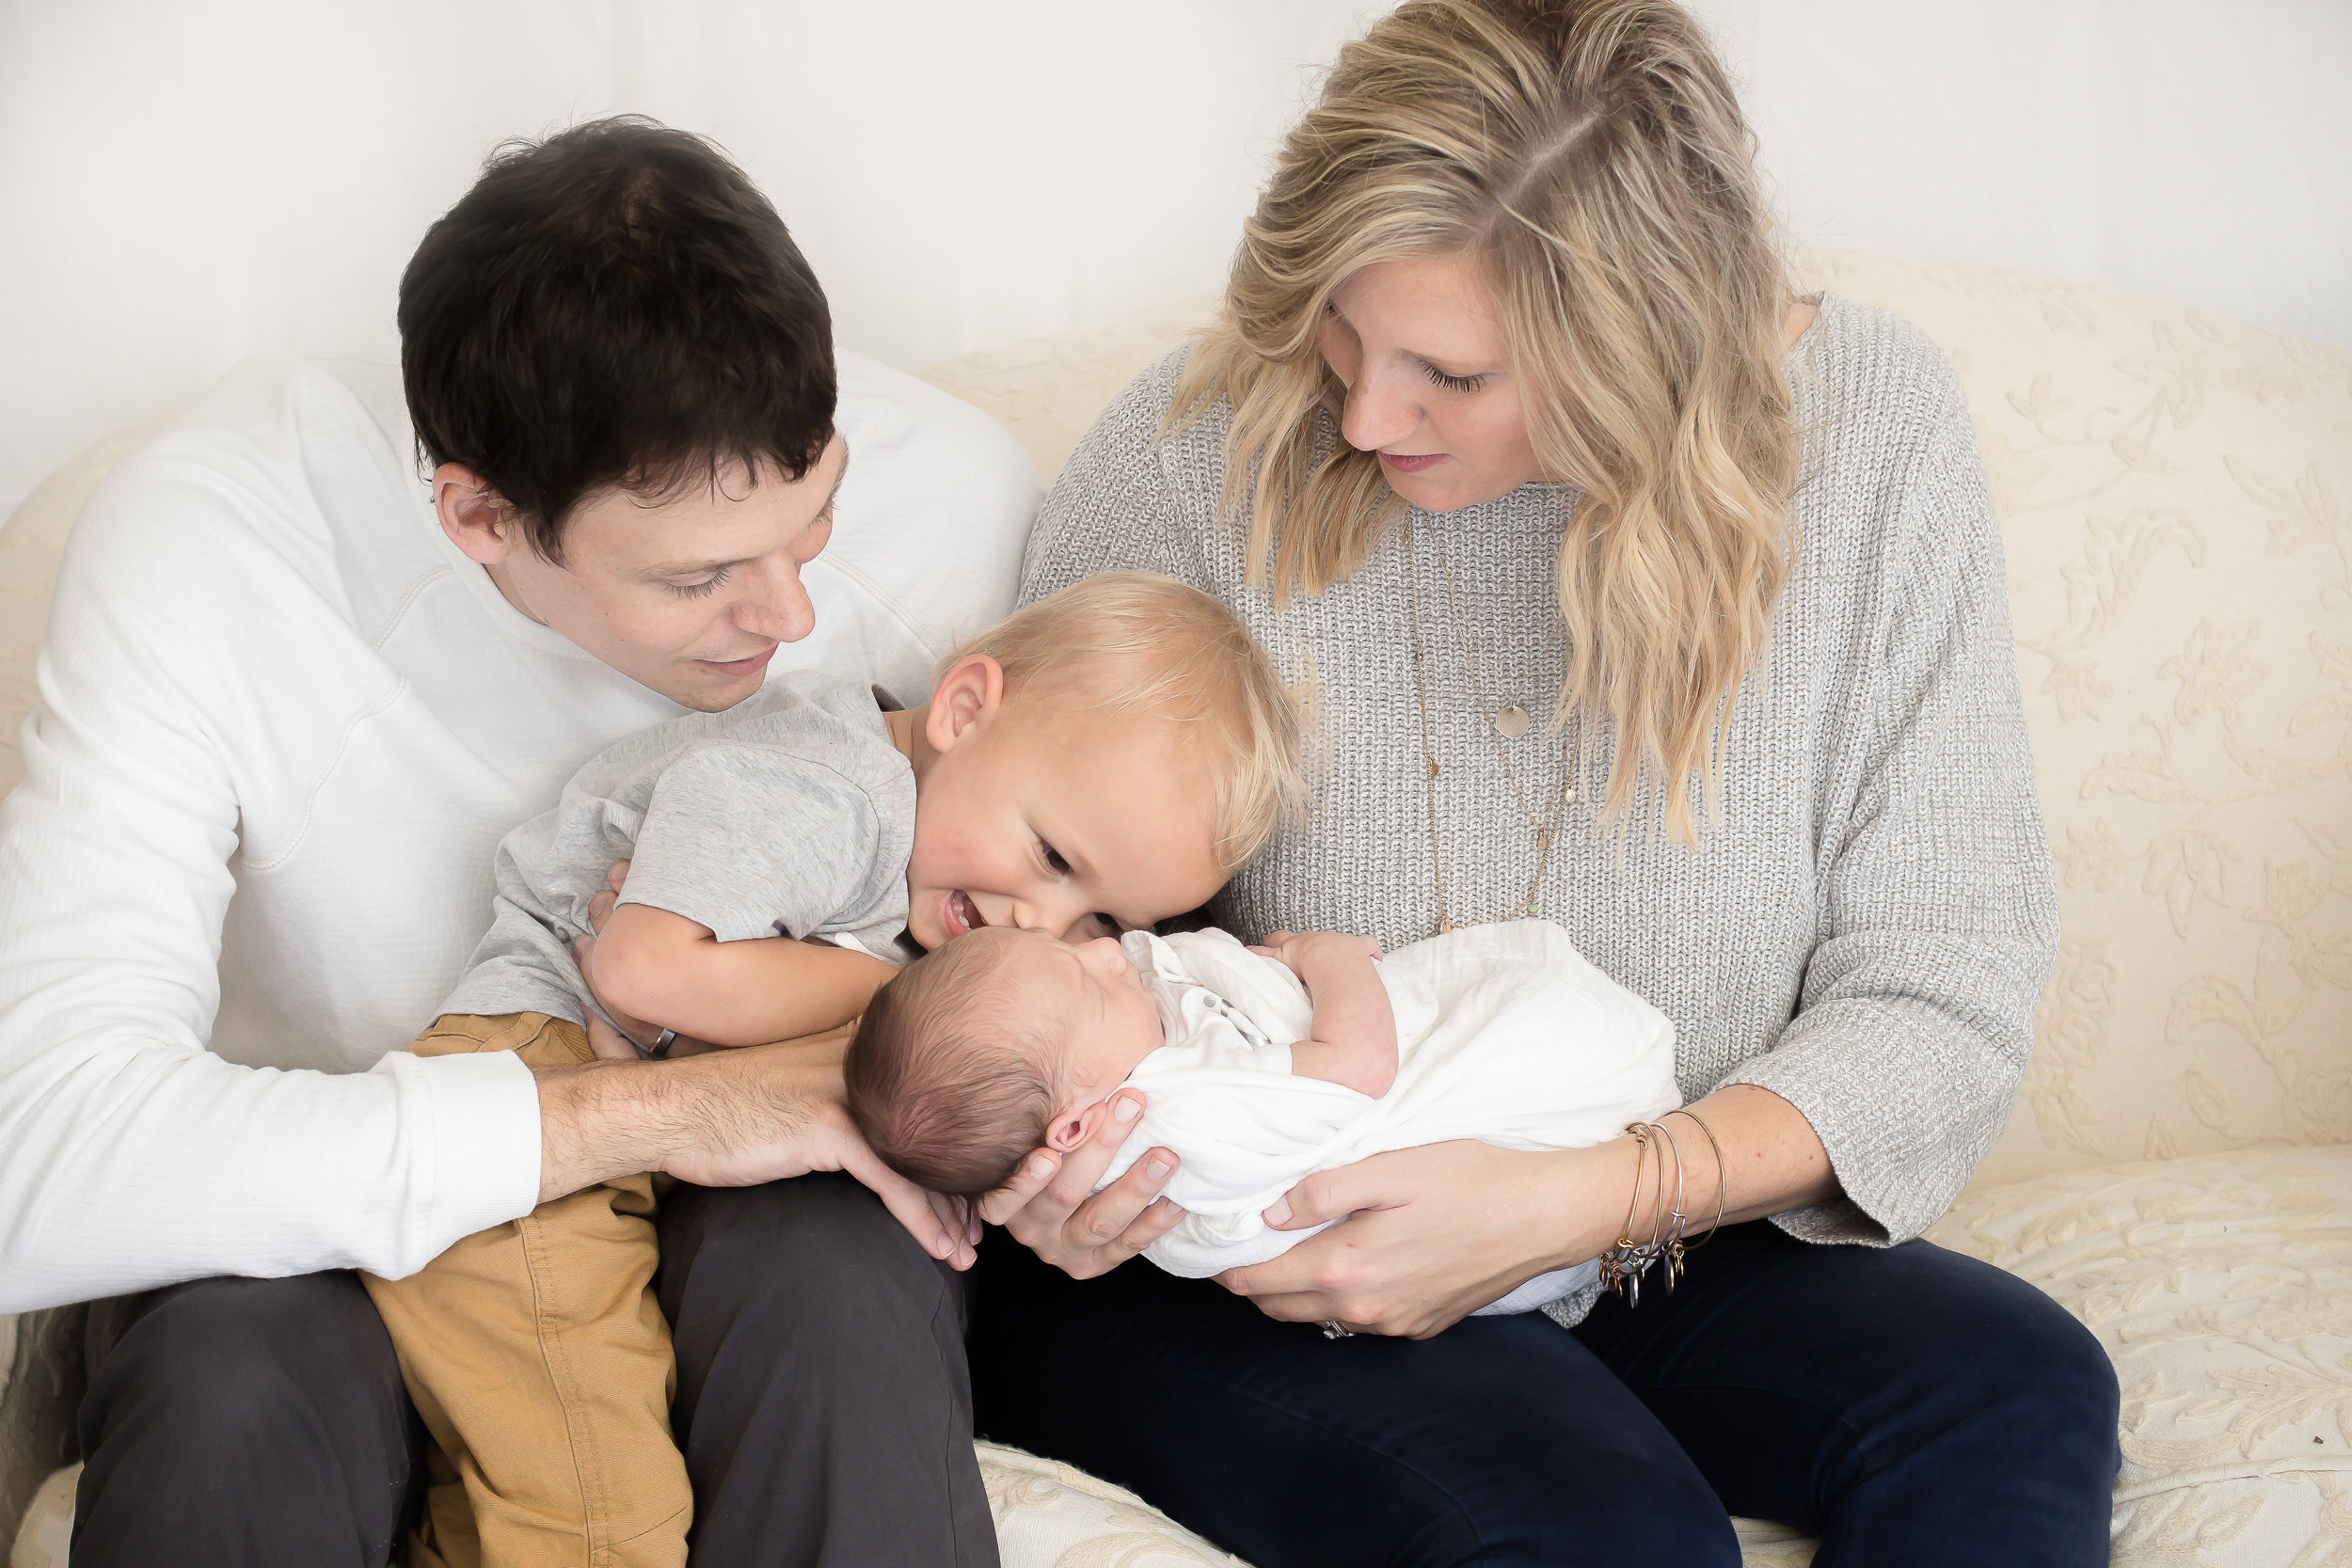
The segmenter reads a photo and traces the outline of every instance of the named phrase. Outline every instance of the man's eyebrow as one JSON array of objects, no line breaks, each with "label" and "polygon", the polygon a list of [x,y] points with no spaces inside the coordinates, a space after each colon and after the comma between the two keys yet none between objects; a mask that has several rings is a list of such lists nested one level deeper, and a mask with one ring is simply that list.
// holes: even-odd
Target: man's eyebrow
[{"label": "man's eyebrow", "polygon": [[843,458],[841,467],[831,489],[824,506],[817,515],[823,516],[830,515],[837,499],[849,471],[853,451],[845,436],[841,436]]},{"label": "man's eyebrow", "polygon": [[[743,563],[743,557],[728,560],[676,561],[654,563],[640,569],[640,575],[650,578],[675,576],[719,570]],[[830,518],[849,470],[850,451],[845,438],[843,442],[843,462],[823,505],[814,516],[812,522]]]}]

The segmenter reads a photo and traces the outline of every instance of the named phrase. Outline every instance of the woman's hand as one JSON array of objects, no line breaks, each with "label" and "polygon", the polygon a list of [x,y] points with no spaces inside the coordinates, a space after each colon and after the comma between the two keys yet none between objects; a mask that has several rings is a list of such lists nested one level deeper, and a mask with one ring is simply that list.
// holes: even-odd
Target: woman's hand
[{"label": "woman's hand", "polygon": [[1117,1181],[1098,1194],[1092,1188],[1139,1118],[1145,1099],[1128,1089],[1113,1097],[1112,1115],[1103,1117],[1092,1138],[1063,1156],[1042,1148],[1028,1156],[1006,1185],[981,1198],[977,1212],[984,1222],[999,1224],[1041,1259],[1076,1278],[1093,1278],[1128,1260],[1171,1228],[1184,1212],[1157,1195],[1176,1167],[1176,1156],[1164,1147],[1150,1149]]},{"label": "woman's hand", "polygon": [[[1590,1260],[1617,1242],[1633,1212],[1634,1233],[1646,1239],[1665,1163],[1653,1152],[1646,1167],[1635,1140],[1622,1136],[1590,1148],[1532,1154],[1463,1140],[1401,1150],[1306,1178],[1264,1215],[1270,1227],[1291,1230],[1343,1220],[1269,1262],[1219,1275],[1219,1281],[1282,1321],[1335,1321],[1359,1331],[1421,1338],[1430,1337],[1539,1274]],[[1689,1216],[1685,1236],[1695,1243],[1717,1218],[1733,1225],[1829,1201],[1840,1191],[1823,1146],[1800,1110],[1770,1089],[1734,1084],[1660,1121],[1671,1121]]]},{"label": "woman's hand", "polygon": [[1595,1258],[1616,1239],[1635,1173],[1625,1148],[1613,1142],[1591,1148],[1540,1153],[1503,1149],[1473,1141],[1454,1141],[1382,1154],[1303,1180],[1264,1216],[1275,1229],[1296,1229],[1342,1220],[1269,1262],[1219,1274],[1218,1281],[1281,1322],[1334,1321],[1359,1332],[1426,1339],[1536,1275]]}]

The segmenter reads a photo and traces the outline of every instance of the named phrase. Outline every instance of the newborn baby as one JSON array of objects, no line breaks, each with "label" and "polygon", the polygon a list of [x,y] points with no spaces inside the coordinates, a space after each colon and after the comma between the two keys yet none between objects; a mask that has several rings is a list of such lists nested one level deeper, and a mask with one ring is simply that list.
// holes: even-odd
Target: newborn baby
[{"label": "newborn baby", "polygon": [[[1151,1147],[1167,1146],[1181,1161],[1165,1192],[1187,1215],[1144,1254],[1168,1272],[1192,1278],[1272,1259],[1315,1231],[1268,1228],[1261,1213],[1304,1176],[1398,1148],[1464,1137],[1531,1151],[1591,1146],[1678,1106],[1670,1021],[1589,964],[1554,923],[1530,920],[1456,929],[1382,957],[1369,937],[1279,933],[1254,949],[1216,929],[1161,938],[1144,931],[1072,945],[1036,931],[979,929],[914,962],[882,989],[866,1013],[845,1064],[850,1110],[874,1151],[914,1182],[943,1193],[975,1196],[999,1186],[1032,1148],[1074,1149],[1096,1130],[1116,1090],[1130,1085],[1147,1095],[1147,1110],[1101,1180],[1107,1185]],[[1597,1275],[1590,1263],[1534,1278],[1484,1312],[1526,1311],[1583,1287]]]}]

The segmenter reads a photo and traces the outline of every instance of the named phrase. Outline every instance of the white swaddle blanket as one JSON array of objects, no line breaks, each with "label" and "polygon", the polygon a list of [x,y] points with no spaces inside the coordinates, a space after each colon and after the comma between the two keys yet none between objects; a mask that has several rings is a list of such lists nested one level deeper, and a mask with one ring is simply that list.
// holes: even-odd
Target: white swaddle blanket
[{"label": "white swaddle blanket", "polygon": [[[1175,1150],[1181,1164],[1164,1191],[1187,1215],[1145,1253],[1168,1273],[1194,1278],[1270,1259],[1316,1231],[1269,1229],[1261,1212],[1303,1177],[1390,1150],[1465,1137],[1528,1151],[1589,1147],[1678,1106],[1671,1022],[1586,961],[1556,924],[1533,919],[1458,929],[1391,952],[1378,966],[1398,1025],[1399,1070],[1390,1092],[1376,1100],[1333,1083],[1292,1075],[1290,1043],[1310,1034],[1312,1008],[1306,990],[1287,967],[1213,929],[1164,938],[1135,931],[1121,941],[1159,1008],[1168,1039],[1126,1081],[1148,1096],[1146,1112],[1101,1180],[1105,1186],[1154,1145]],[[1483,1313],[1526,1311],[1577,1290],[1596,1276],[1595,1263],[1533,1278]]]}]

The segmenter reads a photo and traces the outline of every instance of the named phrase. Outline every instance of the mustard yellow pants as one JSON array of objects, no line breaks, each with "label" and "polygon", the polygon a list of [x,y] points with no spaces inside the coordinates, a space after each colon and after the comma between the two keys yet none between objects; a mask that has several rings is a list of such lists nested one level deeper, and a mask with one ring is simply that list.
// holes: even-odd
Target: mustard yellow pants
[{"label": "mustard yellow pants", "polygon": [[[667,1179],[637,1174],[544,1203],[530,1215],[463,1239],[418,1274],[399,1281],[361,1276],[391,1336],[405,1384],[432,1439],[424,1512],[405,1560],[414,1568],[683,1568],[692,1499],[683,1460],[673,1440],[668,1416],[675,1380],[670,1336],[651,1285],[659,1257],[655,1217]],[[580,1028],[568,1021],[528,1012],[501,1017],[443,1016],[410,1046],[420,1055],[512,1050],[533,1066],[571,1065],[595,1059]]]}]

